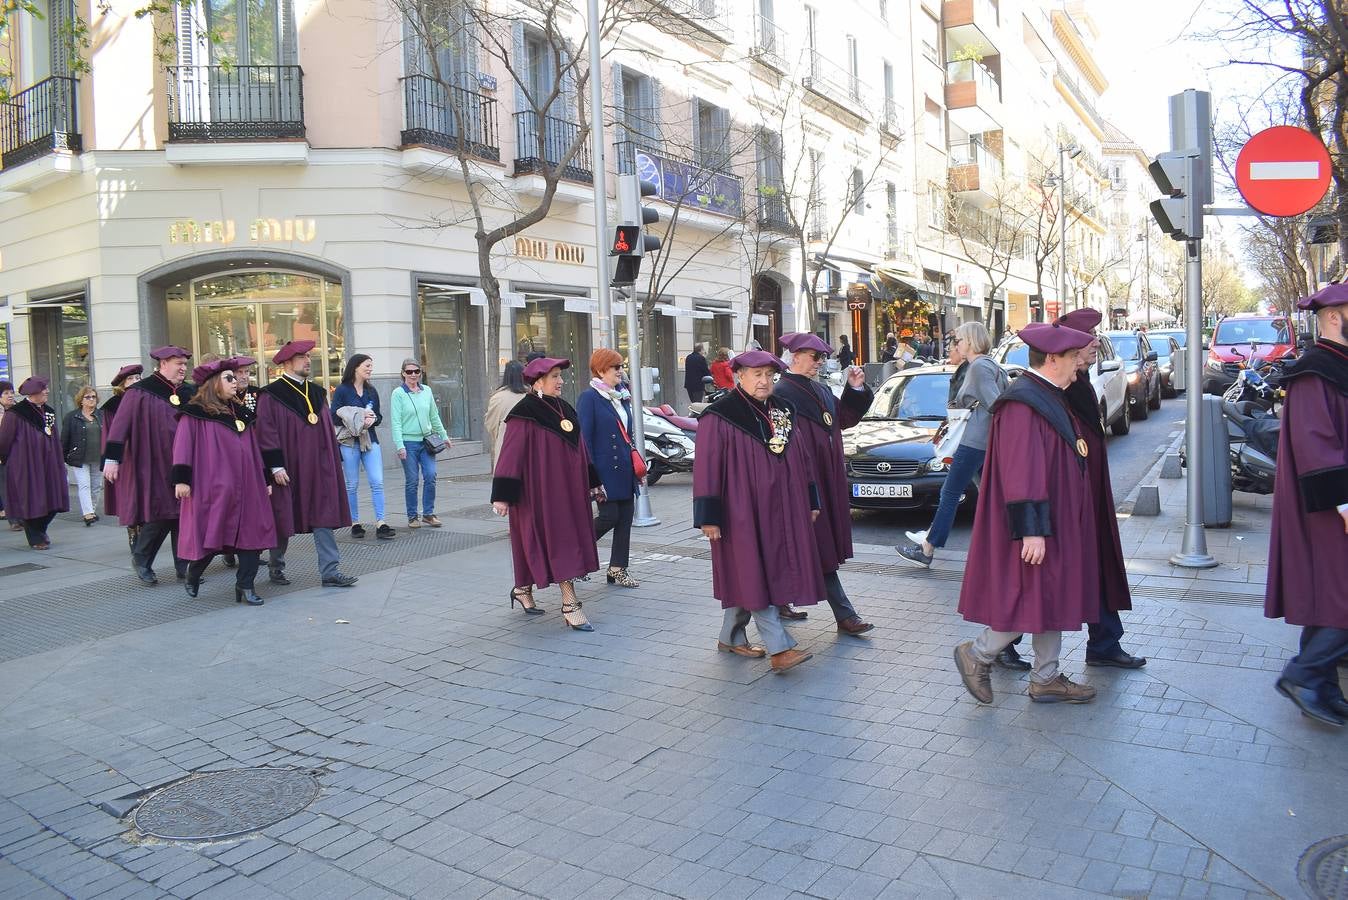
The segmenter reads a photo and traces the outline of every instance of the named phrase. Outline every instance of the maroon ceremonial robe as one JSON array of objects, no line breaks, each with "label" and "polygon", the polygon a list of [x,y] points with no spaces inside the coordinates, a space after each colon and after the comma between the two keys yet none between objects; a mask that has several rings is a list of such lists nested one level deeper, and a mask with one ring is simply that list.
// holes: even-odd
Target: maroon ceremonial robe
[{"label": "maroon ceremonial robe", "polygon": [[[106,430],[108,437],[103,449],[104,459],[121,464],[116,486],[116,507],[119,520],[124,526],[134,526],[156,521],[178,519],[179,509],[170,478],[173,442],[182,405],[190,398],[190,388],[183,384],[176,388],[156,373],[131,385],[123,395],[114,420]],[[171,401],[178,397],[177,406]]]},{"label": "maroon ceremonial robe", "polygon": [[[110,432],[116,413],[120,406],[123,397],[122,393],[116,393],[101,406],[103,414],[103,428],[101,432],[101,444],[100,451],[103,459],[106,460],[106,449]],[[105,480],[103,486],[103,496],[105,508],[105,514],[109,516],[117,516],[116,503],[116,483]]]},{"label": "maroon ceremonial robe", "polygon": [[[1084,623],[1098,621],[1100,605],[1093,503],[1087,466],[1074,447],[1079,432],[1061,390],[1028,371],[1014,381],[995,406],[969,553],[958,608],[965,619],[1000,631],[1030,633],[1079,630]],[[1043,564],[1031,565],[1021,559],[1022,537],[1043,536],[1047,552]]]},{"label": "maroon ceremonial robe", "polygon": [[[278,539],[320,528],[340,528],[352,525],[340,455],[323,388],[310,380],[302,386],[285,375],[261,389],[257,404],[257,438],[264,464],[269,468],[285,468],[290,484],[285,486],[273,484],[271,499]],[[308,420],[311,408],[317,421],[311,424]]]},{"label": "maroon ceremonial robe", "polygon": [[[823,568],[810,514],[822,505],[793,405],[778,396],[761,405],[736,388],[707,408],[700,419],[694,468],[694,527],[719,526],[722,539],[712,542],[713,594],[725,609],[737,607],[755,611],[774,606],[818,604],[824,597]],[[787,442],[783,453],[773,453],[769,443],[774,434]]]},{"label": "maroon ceremonial robe", "polygon": [[[589,492],[601,483],[581,439],[578,417],[573,407],[561,398],[542,399],[531,390],[517,403],[505,419],[507,424],[492,482],[491,501],[509,504],[509,524],[516,588],[531,585],[541,588],[580,577],[599,569]],[[569,431],[560,426],[564,419],[573,425]]]},{"label": "maroon ceremonial robe", "polygon": [[1119,533],[1108,460],[1105,433],[1100,421],[1095,391],[1086,372],[1079,372],[1077,379],[1064,392],[1088,447],[1087,468],[1091,488],[1098,556],[1099,592],[1106,609],[1113,612],[1131,610],[1131,597]]},{"label": "maroon ceremonial robe", "polygon": [[854,555],[850,511],[850,492],[842,446],[842,431],[855,426],[869,409],[874,395],[868,386],[858,391],[846,386],[840,402],[827,387],[817,381],[798,374],[785,373],[774,387],[774,395],[788,400],[795,407],[796,437],[808,454],[811,477],[818,489],[821,513],[813,525],[823,573],[832,573]]},{"label": "maroon ceremonial robe", "polygon": [[183,559],[197,560],[224,551],[271,549],[277,542],[274,517],[266,489],[272,478],[263,464],[254,429],[244,424],[242,432],[237,425],[245,420],[234,415],[212,416],[200,407],[189,403],[180,419],[173,448],[172,483],[190,485],[192,494],[180,502],[179,553]]},{"label": "maroon ceremonial robe", "polygon": [[1322,340],[1287,368],[1285,379],[1287,394],[1281,417],[1264,615],[1297,625],[1348,628],[1348,535],[1336,506],[1348,502],[1348,348]]},{"label": "maroon ceremonial robe", "polygon": [[0,459],[5,463],[6,497],[6,512],[9,519],[17,521],[39,518],[69,509],[69,496],[65,464],[54,411],[45,404],[40,407],[22,398],[0,420]]}]

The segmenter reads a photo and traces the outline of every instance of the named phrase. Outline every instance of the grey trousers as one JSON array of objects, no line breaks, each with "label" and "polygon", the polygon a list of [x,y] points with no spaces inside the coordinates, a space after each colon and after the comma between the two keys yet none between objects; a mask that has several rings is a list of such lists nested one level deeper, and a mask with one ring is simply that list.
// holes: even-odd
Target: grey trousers
[{"label": "grey trousers", "polygon": [[[1055,680],[1059,673],[1059,660],[1061,651],[1062,633],[1058,630],[1031,635],[1034,657],[1031,679],[1042,684]],[[996,631],[990,628],[986,628],[973,642],[972,651],[977,661],[983,664],[992,664],[999,652],[1019,637],[1021,633]]]},{"label": "grey trousers", "polygon": [[752,617],[768,654],[776,654],[792,648],[797,645],[781,622],[776,606],[770,606],[766,609],[752,611],[738,607],[733,607],[725,610],[720,638],[720,642],[733,646],[748,644],[747,626]]},{"label": "grey trousers", "polygon": [[[321,576],[324,580],[339,575],[340,556],[332,528],[314,528],[313,535]],[[281,538],[276,547],[269,551],[268,566],[270,574],[281,574],[285,567],[285,557],[288,547],[289,538]]]}]

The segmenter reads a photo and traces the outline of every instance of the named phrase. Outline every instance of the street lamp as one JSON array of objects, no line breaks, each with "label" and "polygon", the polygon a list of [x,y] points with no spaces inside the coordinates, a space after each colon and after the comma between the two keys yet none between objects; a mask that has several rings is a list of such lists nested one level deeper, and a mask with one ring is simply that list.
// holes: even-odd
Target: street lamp
[{"label": "street lamp", "polygon": [[1146,315],[1146,327],[1149,332],[1151,328],[1151,315],[1152,303],[1150,289],[1150,257],[1149,230],[1144,226],[1143,232],[1137,236],[1136,241],[1144,241],[1144,299]]},{"label": "street lamp", "polygon": [[1075,159],[1082,152],[1080,147],[1074,143],[1064,146],[1059,144],[1059,183],[1061,196],[1059,288],[1060,314],[1067,312],[1067,278],[1066,274],[1067,258],[1066,231],[1067,219],[1067,196],[1066,161],[1069,157]]}]

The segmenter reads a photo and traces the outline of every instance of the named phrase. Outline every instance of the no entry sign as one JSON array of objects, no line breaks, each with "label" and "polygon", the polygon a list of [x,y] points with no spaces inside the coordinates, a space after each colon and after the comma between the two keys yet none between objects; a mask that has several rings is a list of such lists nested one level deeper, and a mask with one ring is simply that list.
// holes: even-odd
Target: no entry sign
[{"label": "no entry sign", "polygon": [[1237,157],[1235,174],[1237,187],[1246,202],[1256,210],[1267,215],[1281,217],[1297,215],[1313,208],[1324,196],[1329,186],[1331,174],[1329,154],[1320,139],[1304,129],[1290,126],[1277,126],[1262,131],[1250,138]]}]

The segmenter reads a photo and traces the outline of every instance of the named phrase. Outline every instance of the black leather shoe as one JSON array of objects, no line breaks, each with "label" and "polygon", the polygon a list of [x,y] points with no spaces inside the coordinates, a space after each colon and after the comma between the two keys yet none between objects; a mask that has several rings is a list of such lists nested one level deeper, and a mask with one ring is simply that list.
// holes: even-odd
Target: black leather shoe
[{"label": "black leather shoe", "polygon": [[1121,649],[1112,656],[1096,656],[1086,655],[1086,666],[1105,667],[1114,667],[1126,669],[1136,669],[1144,667],[1147,662],[1146,658],[1131,655]]},{"label": "black leather shoe", "polygon": [[321,582],[323,586],[344,587],[350,587],[356,585],[358,578],[340,573],[330,578],[324,577]]},{"label": "black leather shoe", "polygon": [[140,566],[136,565],[133,569],[139,580],[146,585],[155,585],[159,583],[156,575],[153,570],[146,566]]},{"label": "black leather shoe", "polygon": [[270,583],[283,586],[293,584],[283,573],[278,572],[274,572],[269,575]]},{"label": "black leather shoe", "polygon": [[184,581],[184,587],[186,592],[189,597],[194,599],[199,596],[200,581],[195,582],[189,579]]},{"label": "black leather shoe", "polygon": [[1002,668],[1014,671],[1029,671],[1032,667],[1031,663],[1023,659],[1013,647],[1009,646],[1000,651],[995,660],[996,665]]},{"label": "black leather shoe", "polygon": [[807,619],[808,613],[804,611],[795,610],[790,605],[778,607],[779,618],[785,620],[798,621]]},{"label": "black leather shoe", "polygon": [[255,606],[263,605],[264,600],[251,589],[241,589],[236,587],[235,592],[236,603],[244,603]]},{"label": "black leather shoe", "polygon": [[1348,700],[1341,695],[1336,697],[1322,698],[1322,703],[1337,715],[1348,721]]},{"label": "black leather shoe", "polygon": [[228,568],[237,568],[237,558],[235,554],[224,554],[223,559],[224,565]]},{"label": "black leather shoe", "polygon": [[1304,716],[1333,727],[1343,727],[1345,720],[1332,709],[1323,703],[1314,690],[1299,685],[1287,678],[1279,678],[1275,684],[1276,690],[1293,702],[1301,711]]},{"label": "black leather shoe", "polygon": [[185,568],[175,570],[176,576],[179,581],[185,581],[187,577],[187,572]]}]

